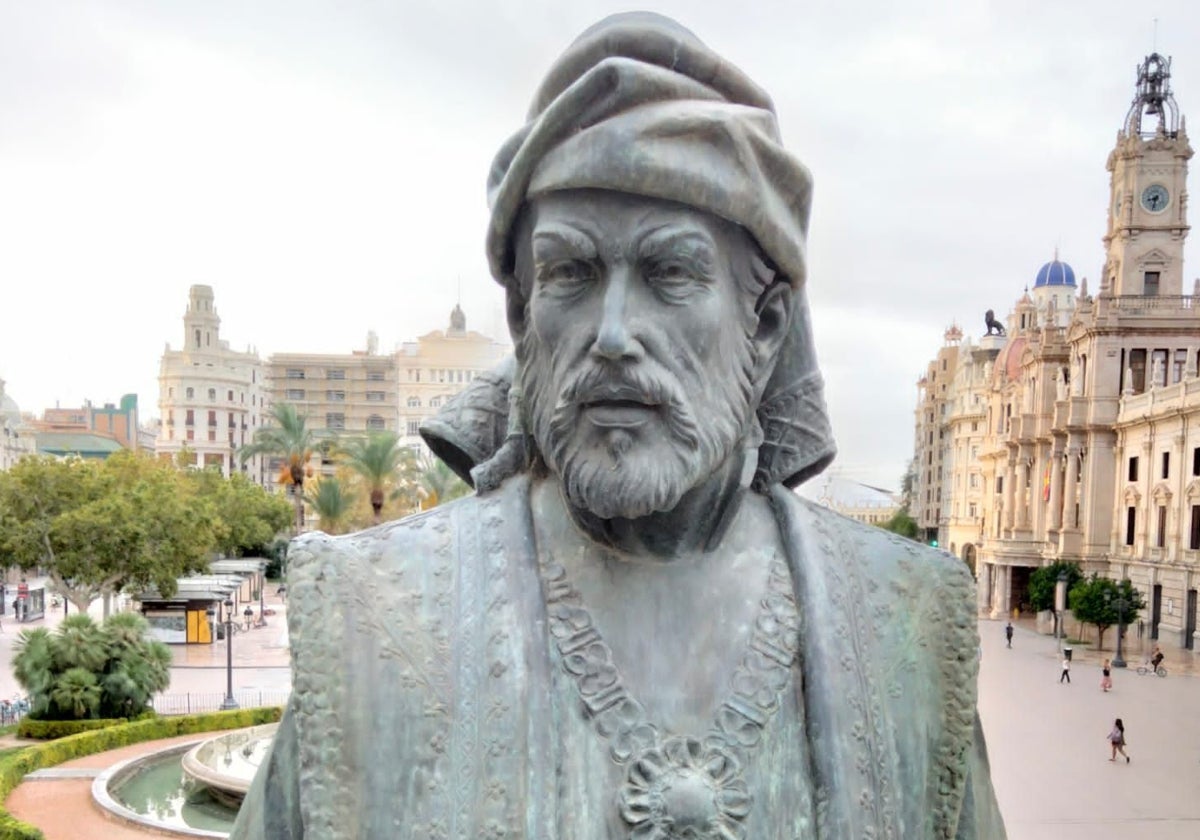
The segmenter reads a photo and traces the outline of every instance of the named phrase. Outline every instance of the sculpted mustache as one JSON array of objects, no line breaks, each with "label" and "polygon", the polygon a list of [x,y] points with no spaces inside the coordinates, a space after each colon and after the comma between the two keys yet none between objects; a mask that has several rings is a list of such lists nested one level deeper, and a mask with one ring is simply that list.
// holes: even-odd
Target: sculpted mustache
[{"label": "sculpted mustache", "polygon": [[564,388],[554,410],[552,423],[556,427],[564,430],[576,424],[578,413],[583,404],[625,392],[637,393],[648,402],[661,406],[671,434],[689,447],[696,447],[699,442],[698,425],[682,389],[660,377],[629,369],[613,371],[592,367],[582,372]]}]

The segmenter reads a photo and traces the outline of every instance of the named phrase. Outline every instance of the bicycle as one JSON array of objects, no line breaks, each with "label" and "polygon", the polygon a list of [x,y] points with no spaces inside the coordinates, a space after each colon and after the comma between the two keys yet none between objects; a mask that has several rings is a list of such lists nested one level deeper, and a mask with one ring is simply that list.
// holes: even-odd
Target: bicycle
[{"label": "bicycle", "polygon": [[1167,669],[1160,664],[1156,668],[1147,660],[1137,667],[1137,675],[1142,676],[1152,673],[1156,674],[1159,678],[1166,678],[1168,674]]}]

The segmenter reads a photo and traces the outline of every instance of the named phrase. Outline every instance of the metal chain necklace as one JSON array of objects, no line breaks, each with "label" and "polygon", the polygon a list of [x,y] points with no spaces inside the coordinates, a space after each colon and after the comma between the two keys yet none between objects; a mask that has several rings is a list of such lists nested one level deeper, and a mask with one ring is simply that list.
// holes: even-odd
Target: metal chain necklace
[{"label": "metal chain necklace", "polygon": [[731,679],[731,692],[718,708],[708,731],[701,737],[665,735],[647,719],[643,706],[626,689],[608,646],[562,566],[539,553],[539,564],[548,611],[549,625],[565,671],[571,676],[599,737],[608,743],[612,759],[624,769],[625,778],[617,797],[617,806],[632,840],[743,840],[753,801],[744,777],[744,768],[779,706],[781,693],[787,687],[799,645],[799,616],[786,563],[773,560],[766,593],[761,602],[747,649]]}]

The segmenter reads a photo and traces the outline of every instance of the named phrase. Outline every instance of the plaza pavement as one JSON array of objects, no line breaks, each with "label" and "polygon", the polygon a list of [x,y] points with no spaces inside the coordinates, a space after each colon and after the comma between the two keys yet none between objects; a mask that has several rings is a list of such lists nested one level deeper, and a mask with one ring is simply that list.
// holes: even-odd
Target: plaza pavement
[{"label": "plaza pavement", "polygon": [[[267,617],[268,626],[233,634],[234,688],[236,692],[262,691],[270,696],[289,691],[291,683],[286,621],[286,606],[269,585],[265,603],[277,613]],[[171,683],[166,693],[174,695],[224,693],[226,686],[226,642],[221,640],[210,645],[170,645],[174,661],[171,671]],[[0,623],[0,697],[10,697],[23,692],[12,675],[12,647],[21,630],[42,627],[54,628],[63,621],[62,607],[50,610],[44,619],[22,624],[15,623],[10,616],[4,616]],[[88,612],[99,621],[102,617],[102,605],[97,601]]]},{"label": "plaza pavement", "polygon": [[[1070,684],[1059,684],[1061,658],[1054,638],[1037,634],[1027,622],[1018,623],[1011,651],[1005,648],[1004,621],[980,622],[982,653],[979,706],[990,755],[993,782],[1011,840],[1193,840],[1200,835],[1200,679],[1190,653],[1164,646],[1169,677],[1137,676],[1136,667],[1144,658],[1136,639],[1125,656],[1130,668],[1113,670],[1114,689],[1106,694],[1099,688],[1101,659],[1111,656],[1116,633],[1108,631],[1104,653],[1074,647]],[[1131,763],[1110,763],[1107,736],[1117,716],[1125,723]]]}]

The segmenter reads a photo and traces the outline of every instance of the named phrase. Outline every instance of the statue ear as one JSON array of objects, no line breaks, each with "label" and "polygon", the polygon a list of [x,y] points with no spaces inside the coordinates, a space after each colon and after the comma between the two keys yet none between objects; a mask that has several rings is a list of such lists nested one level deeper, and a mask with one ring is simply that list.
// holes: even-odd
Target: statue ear
[{"label": "statue ear", "polygon": [[755,352],[758,380],[765,385],[766,379],[776,363],[778,354],[788,331],[792,311],[793,293],[790,283],[781,278],[776,278],[760,296],[756,305],[757,327],[751,339]]}]

